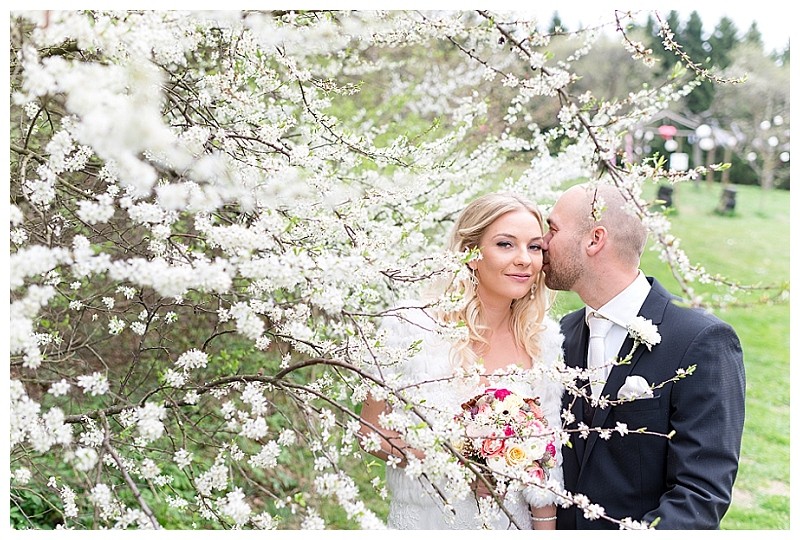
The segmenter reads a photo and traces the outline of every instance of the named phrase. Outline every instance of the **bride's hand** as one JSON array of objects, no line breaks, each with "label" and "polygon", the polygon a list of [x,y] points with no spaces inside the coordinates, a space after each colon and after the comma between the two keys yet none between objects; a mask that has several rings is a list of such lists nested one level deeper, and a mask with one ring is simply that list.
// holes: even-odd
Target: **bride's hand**
[{"label": "bride's hand", "polygon": [[485,483],[478,481],[475,490],[476,496],[481,497],[492,497],[492,493]]},{"label": "bride's hand", "polygon": [[483,475],[490,484],[488,487],[487,483],[478,478],[473,481],[472,486],[473,490],[477,497],[492,497],[492,489],[494,488],[491,475]]}]

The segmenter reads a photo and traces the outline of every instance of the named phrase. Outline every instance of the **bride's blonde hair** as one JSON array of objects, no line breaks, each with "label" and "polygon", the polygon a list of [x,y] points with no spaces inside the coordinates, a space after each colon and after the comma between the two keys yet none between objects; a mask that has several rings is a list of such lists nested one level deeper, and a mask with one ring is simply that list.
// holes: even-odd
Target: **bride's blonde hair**
[{"label": "bride's blonde hair", "polygon": [[[486,230],[496,219],[509,212],[520,210],[528,211],[534,216],[544,232],[544,223],[541,213],[533,202],[513,193],[490,193],[473,200],[462,212],[453,226],[449,241],[449,249],[456,253],[462,253],[466,250],[477,248]],[[453,279],[445,289],[445,294],[454,293],[459,296],[463,295],[463,309],[437,313],[437,317],[442,323],[451,324],[463,322],[468,330],[468,337],[455,343],[451,353],[454,366],[468,367],[478,360],[478,356],[470,345],[474,343],[488,344],[485,333],[488,329],[485,323],[477,290],[477,278],[471,270],[469,279]],[[540,350],[538,335],[543,329],[542,321],[551,301],[551,295],[544,283],[544,274],[540,269],[529,294],[511,302],[511,329],[517,346],[525,350],[532,359],[538,356]]]}]

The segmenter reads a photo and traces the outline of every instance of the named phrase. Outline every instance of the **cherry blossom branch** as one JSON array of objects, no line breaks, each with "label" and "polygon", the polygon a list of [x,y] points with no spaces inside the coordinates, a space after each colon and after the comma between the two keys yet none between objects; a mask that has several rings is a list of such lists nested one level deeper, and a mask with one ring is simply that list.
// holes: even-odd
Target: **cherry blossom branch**
[{"label": "cherry blossom branch", "polygon": [[103,422],[105,435],[102,443],[104,448],[112,457],[122,475],[132,494],[139,504],[142,510],[148,518],[153,528],[157,530],[162,528],[149,506],[142,496],[136,484],[129,475],[125,464],[110,443],[111,432],[106,418],[104,414],[100,413],[100,417]]}]

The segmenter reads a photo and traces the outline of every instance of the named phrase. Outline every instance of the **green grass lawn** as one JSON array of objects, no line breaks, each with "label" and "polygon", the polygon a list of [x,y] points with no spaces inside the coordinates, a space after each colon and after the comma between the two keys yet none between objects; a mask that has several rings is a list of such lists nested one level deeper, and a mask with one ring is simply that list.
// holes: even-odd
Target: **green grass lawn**
[{"label": "green grass lawn", "polygon": [[[789,301],[781,303],[761,304],[717,310],[716,314],[735,328],[743,344],[747,380],[746,417],[739,472],[735,485],[733,505],[722,521],[722,529],[790,529],[790,464],[789,313]],[[765,192],[756,187],[738,186],[736,211],[731,217],[714,213],[721,194],[721,186],[683,184],[676,186],[673,210],[670,215],[673,231],[692,262],[703,265],[711,274],[720,274],[742,284],[767,284],[789,281],[790,255],[789,251],[790,195],[785,191]],[[654,276],[677,295],[680,290],[668,267],[657,258],[657,254],[648,250],[643,258],[642,269],[646,274]],[[574,293],[559,293],[555,314],[561,314],[582,305]],[[697,284],[695,289],[713,294],[720,291]]]}]

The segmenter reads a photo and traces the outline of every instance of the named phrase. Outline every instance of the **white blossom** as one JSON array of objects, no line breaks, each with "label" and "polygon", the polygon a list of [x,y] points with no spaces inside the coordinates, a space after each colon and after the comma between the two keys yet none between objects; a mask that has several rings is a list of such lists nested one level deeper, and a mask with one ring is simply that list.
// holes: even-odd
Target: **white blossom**
[{"label": "white blossom", "polygon": [[230,308],[231,314],[236,321],[236,327],[238,332],[249,338],[254,340],[259,338],[264,331],[264,323],[252,309],[252,308],[243,302],[239,302]]},{"label": "white blossom", "polygon": [[139,434],[144,440],[149,442],[157,439],[163,435],[165,427],[162,421],[166,415],[166,410],[163,405],[158,405],[149,401],[142,407],[136,409],[137,426],[137,430]]},{"label": "white blossom", "polygon": [[28,483],[31,479],[32,475],[29,469],[24,467],[22,467],[15,469],[12,476],[15,483],[20,485],[24,485]]},{"label": "white blossom", "polygon": [[21,245],[25,243],[28,239],[28,234],[26,230],[21,228],[16,228],[12,230],[11,229],[9,237],[12,242],[17,245]]},{"label": "white blossom", "polygon": [[77,470],[86,472],[92,469],[96,464],[98,460],[98,454],[93,448],[79,447],[74,451],[73,465]]},{"label": "white blossom", "polygon": [[188,451],[184,447],[174,453],[173,459],[177,465],[180,470],[186,467],[192,462],[193,458],[193,453]]},{"label": "white blossom", "polygon": [[208,361],[208,354],[197,349],[191,349],[181,354],[175,363],[177,367],[179,367],[185,370],[190,370],[207,367]]},{"label": "white blossom", "polygon": [[147,328],[147,326],[141,322],[135,321],[130,324],[130,328],[133,333],[140,336],[144,334]]},{"label": "white blossom", "polygon": [[205,496],[210,496],[213,490],[225,490],[228,480],[227,469],[221,461],[218,459],[211,468],[197,477],[196,481],[198,492]]},{"label": "white blossom", "polygon": [[294,430],[288,429],[283,429],[279,435],[278,439],[278,443],[282,446],[290,446],[296,443],[297,439],[297,435]]},{"label": "white blossom", "polygon": [[90,375],[82,375],[77,377],[77,385],[84,389],[84,393],[88,393],[94,396],[105,394],[109,389],[109,385],[105,375],[98,372],[96,372]]},{"label": "white blossom", "polygon": [[257,418],[247,420],[242,424],[240,432],[241,436],[253,439],[259,439],[265,436],[268,432],[268,427],[265,419],[261,416],[255,417]]},{"label": "white blossom", "polygon": [[251,521],[254,527],[261,530],[274,530],[277,528],[277,524],[272,515],[267,512],[262,512],[262,513],[251,516]]},{"label": "white blossom", "polygon": [[175,496],[167,495],[166,500],[168,505],[172,508],[180,509],[184,509],[188,507],[190,503],[186,499],[179,497]]},{"label": "white blossom", "polygon": [[325,523],[322,517],[317,513],[315,509],[309,508],[306,515],[302,521],[301,525],[301,529],[306,530],[325,530]]},{"label": "white blossom", "polygon": [[65,517],[78,517],[78,509],[76,503],[76,493],[68,486],[64,485],[60,491],[60,495],[64,508],[64,513]]},{"label": "white blossom", "polygon": [[170,386],[178,388],[182,387],[187,383],[188,377],[185,372],[179,372],[171,369],[167,369],[164,375],[164,382]]},{"label": "white blossom", "polygon": [[145,458],[142,462],[140,467],[140,471],[142,478],[151,480],[155,480],[160,473],[160,469],[156,463],[150,458]]},{"label": "white blossom", "polygon": [[219,503],[219,507],[222,514],[231,518],[237,527],[243,527],[249,520],[251,512],[251,507],[245,500],[244,494],[240,488],[237,488],[233,491],[228,493]]},{"label": "white blossom", "polygon": [[52,384],[48,390],[48,393],[56,397],[62,396],[67,394],[71,386],[64,378],[57,382]]},{"label": "white blossom", "polygon": [[108,326],[109,330],[109,334],[114,335],[119,335],[123,331],[126,326],[126,321],[122,320],[115,316],[109,319]]},{"label": "white blossom", "polygon": [[258,454],[255,455],[250,458],[249,462],[252,466],[260,468],[271,468],[277,465],[277,459],[280,454],[280,446],[274,441],[268,441],[261,449]]}]

